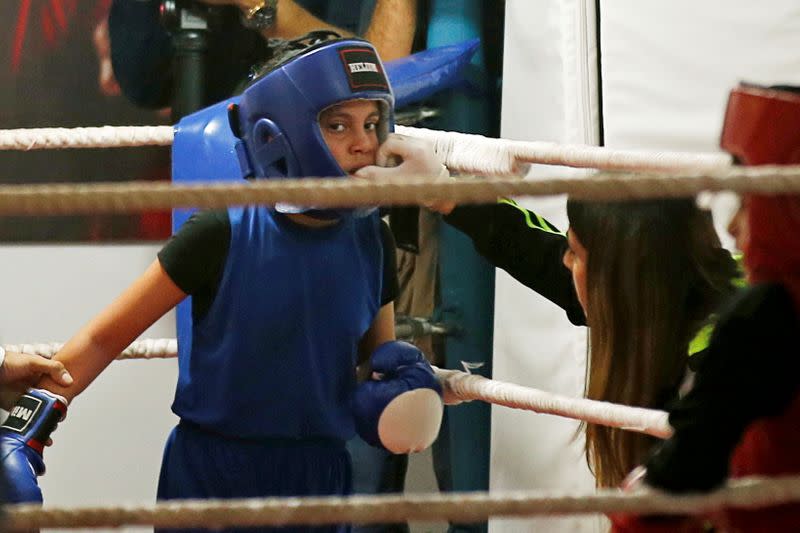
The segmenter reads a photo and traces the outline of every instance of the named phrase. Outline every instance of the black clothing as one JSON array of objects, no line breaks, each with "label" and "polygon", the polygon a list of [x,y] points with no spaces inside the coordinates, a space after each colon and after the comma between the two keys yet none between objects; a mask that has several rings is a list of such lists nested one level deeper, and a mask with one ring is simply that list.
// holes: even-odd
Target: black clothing
[{"label": "black clothing", "polygon": [[[128,99],[139,106],[156,108],[170,105],[174,82],[173,61],[175,53],[171,35],[159,20],[159,0],[113,0],[109,17],[109,29],[113,70],[123,92]],[[241,24],[241,12],[236,6],[213,6],[213,16],[209,16],[208,49],[205,61],[206,80],[204,85],[207,105],[230,97],[245,79],[253,66],[270,58],[271,54],[266,40],[259,31],[246,29]],[[298,4],[315,16],[333,25],[357,34],[363,34],[370,22],[375,5],[375,0],[354,0],[331,2],[327,0],[297,0]]]},{"label": "black clothing", "polygon": [[[181,228],[158,253],[160,263],[171,279],[184,293],[192,295],[192,312],[195,320],[203,317],[213,302],[217,292],[228,254],[231,228],[227,210],[209,210],[193,214]],[[381,306],[391,302],[396,298],[399,288],[396,265],[394,240],[388,226],[383,222],[381,223],[384,260]]]},{"label": "black clothing", "polygon": [[504,200],[499,203],[490,205],[459,206],[443,219],[470,237],[479,253],[495,266],[504,270],[525,286],[533,290],[565,310],[571,323],[575,325],[586,325],[586,319],[575,290],[570,271],[561,262],[568,245],[566,236],[558,231],[554,226],[539,216],[524,209],[511,201]]},{"label": "black clothing", "polygon": [[[159,0],[113,0],[109,16],[109,33],[111,41],[111,55],[113,70],[123,92],[127,98],[137,105],[156,108],[170,105],[174,80],[173,64],[174,50],[171,36],[159,20]],[[266,41],[258,31],[246,29],[240,24],[240,10],[233,6],[219,6],[214,9],[215,13],[213,31],[207,31],[208,49],[206,57],[206,105],[230,97],[239,83],[243,81],[254,64],[269,58],[270,54]]]},{"label": "black clothing", "polygon": [[[586,326],[586,318],[577,296],[570,271],[563,265],[563,256],[568,247],[566,235],[545,219],[510,200],[504,199],[495,204],[457,207],[443,219],[470,237],[479,253],[495,266],[504,270],[521,283],[565,310],[570,323],[579,326]],[[713,330],[715,318],[713,314],[695,335],[687,349],[687,367],[692,372],[706,355],[709,332]],[[683,379],[665,388],[657,397],[657,406],[662,407],[677,396]]]},{"label": "black clothing", "polygon": [[749,424],[759,418],[779,415],[789,407],[800,390],[800,356],[796,343],[800,325],[800,320],[789,293],[780,284],[760,284],[745,289],[735,297],[720,315],[706,354],[696,372],[694,386],[687,395],[672,405],[669,420],[676,433],[659,446],[647,462],[646,482],[652,486],[678,492],[710,490],[725,481],[732,454]]}]

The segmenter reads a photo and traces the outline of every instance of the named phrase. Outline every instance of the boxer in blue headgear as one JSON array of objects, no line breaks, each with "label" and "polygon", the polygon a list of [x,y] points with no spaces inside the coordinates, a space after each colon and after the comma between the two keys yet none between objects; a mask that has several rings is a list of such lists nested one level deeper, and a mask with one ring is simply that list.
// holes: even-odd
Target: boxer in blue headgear
[{"label": "boxer in blue headgear", "polygon": [[[161,250],[156,261],[108,307],[81,329],[56,356],[74,378],[70,387],[45,378],[20,401],[18,412],[28,417],[0,428],[0,441],[9,452],[1,459],[14,467],[10,483],[21,501],[42,501],[35,476],[44,472],[41,445],[66,413],[66,405],[100,374],[120,351],[160,317],[189,296],[190,319],[178,328],[178,381],[172,409],[180,419],[165,448],[158,490],[159,499],[342,495],[351,492],[351,460],[344,443],[359,432],[374,443],[400,453],[427,447],[436,435],[441,414],[440,389],[430,367],[414,347],[395,341],[393,303],[398,289],[392,233],[375,212],[364,216],[317,217],[317,213],[281,213],[268,206],[240,206],[194,214]],[[237,151],[248,176],[261,177],[319,174],[349,175],[376,162],[381,134],[391,129],[391,92],[374,49],[362,40],[334,40],[286,45],[291,58],[256,80],[243,93],[240,106],[230,108],[229,125],[242,141]],[[356,365],[375,355],[374,378],[356,387]],[[204,144],[220,132],[210,129],[180,142]],[[331,526],[313,531],[345,532],[348,526]]]},{"label": "boxer in blue headgear", "polygon": [[[329,133],[333,133],[325,120],[343,104],[353,105],[353,101],[364,101],[363,105],[376,110],[369,127],[374,129],[379,144],[394,130],[393,118],[394,98],[382,64],[373,46],[360,39],[329,39],[337,34],[315,32],[305,37],[285,44],[286,51],[262,68],[264,75],[256,72],[253,80],[242,93],[239,104],[230,107],[230,120],[235,135],[241,139],[235,146],[244,177],[268,178],[273,177],[347,177],[364,166],[374,164],[375,160],[336,158]],[[285,213],[307,212],[319,218],[335,218],[354,213],[363,217],[375,209],[322,211],[279,203],[275,210]]]}]

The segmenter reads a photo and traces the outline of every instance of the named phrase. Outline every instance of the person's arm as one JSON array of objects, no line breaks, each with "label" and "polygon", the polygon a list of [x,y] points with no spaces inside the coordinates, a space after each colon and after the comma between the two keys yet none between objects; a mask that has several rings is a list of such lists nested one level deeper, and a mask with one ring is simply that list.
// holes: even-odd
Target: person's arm
[{"label": "person's arm", "polygon": [[[567,237],[546,220],[509,200],[502,200],[497,204],[457,207],[450,201],[434,201],[427,204],[429,208],[444,215],[444,220],[471,238],[478,252],[495,266],[505,270],[519,281],[565,310],[570,321],[576,325],[585,325],[585,316],[575,291],[570,271],[563,264],[563,257],[567,247]],[[355,177],[374,181],[399,180],[407,176],[436,176],[440,179],[450,179],[448,170],[430,142],[393,133],[379,148],[376,158],[379,164],[365,167],[355,173]],[[396,166],[379,166],[391,159],[402,161]]]},{"label": "person's arm", "polygon": [[[363,36],[374,45],[383,61],[389,61],[407,56],[411,52],[417,20],[416,0],[377,0],[371,21]],[[264,33],[269,37],[294,38],[314,30],[333,30],[343,36],[352,36],[352,33],[321,20],[310,13],[293,0],[278,0],[276,25]]]},{"label": "person's arm", "polygon": [[265,37],[289,39],[296,38],[311,31],[320,30],[324,30],[333,31],[345,37],[353,36],[353,34],[332,24],[328,23],[314,15],[293,0],[279,0],[277,4],[277,14],[274,26],[264,31]]},{"label": "person's arm", "polygon": [[[377,49],[383,61],[389,61],[406,56],[411,53],[417,19],[416,0],[377,0],[371,21],[364,34],[364,38],[372,43]],[[277,14],[274,26],[263,31],[265,37],[289,39],[296,38],[309,32],[317,30],[333,31],[345,37],[353,36],[353,33],[329,23],[315,16],[293,0],[277,0]],[[244,14],[256,4],[259,0],[204,0],[210,4],[236,4]]]},{"label": "person's arm", "polygon": [[726,477],[732,452],[739,443],[747,427],[758,418],[780,415],[800,392],[797,377],[800,373],[800,361],[792,348],[800,325],[791,298],[781,285],[764,284],[751,287],[741,292],[721,314],[706,355],[696,372],[694,385],[687,395],[673,404],[670,409],[670,423],[674,429],[673,436],[660,444],[646,463],[646,483],[654,487],[676,492],[711,490],[720,485]]},{"label": "person's arm", "polygon": [[[396,247],[391,230],[385,222],[381,220],[381,244],[383,251],[382,280],[381,308],[372,323],[370,328],[361,339],[358,351],[358,359],[361,372],[367,372],[369,365],[364,365],[376,348],[382,344],[396,339],[395,332],[395,322],[394,303],[399,291],[399,285],[397,271]],[[367,374],[362,374],[363,379]]]},{"label": "person's arm", "polygon": [[71,400],[85,389],[122,351],[153,323],[185,298],[186,294],[171,280],[157,259],[148,267],[146,271],[113,302],[69,340],[53,359],[62,363],[72,376],[74,384],[65,387],[49,378],[43,378],[37,386]]},{"label": "person's arm", "polygon": [[[353,36],[352,33],[322,20],[311,13],[293,0],[277,0],[277,12],[274,25],[261,31],[266,38],[294,39],[312,31],[322,30],[333,31],[345,37]],[[235,5],[244,14],[248,13],[251,9],[261,4],[261,0],[203,0],[205,4],[216,5]],[[384,0],[378,0],[379,3]]]},{"label": "person's arm", "polygon": [[369,26],[365,33],[364,37],[376,47],[383,61],[391,61],[411,54],[417,22],[417,0],[378,0]]},{"label": "person's arm", "polygon": [[372,323],[369,329],[362,338],[359,344],[359,361],[366,361],[376,348],[382,344],[396,339],[395,332],[395,324],[394,303],[390,302],[382,306]]},{"label": "person's arm", "polygon": [[561,262],[567,246],[566,236],[543,218],[511,201],[502,200],[497,204],[456,207],[450,214],[443,217],[445,221],[471,238],[477,251],[495,266],[504,270],[525,286],[533,290],[565,310],[570,321],[576,325],[585,325],[585,316],[576,294],[570,272]]},{"label": "person's arm", "polygon": [[155,262],[110,305],[79,331],[54,357],[72,374],[73,384],[66,386],[48,377],[42,378],[34,388],[21,395],[0,428],[0,444],[3,448],[2,465],[6,480],[4,493],[5,501],[16,503],[42,503],[43,497],[37,478],[46,472],[42,453],[56,427],[66,417],[68,404],[94,380],[123,349],[150,325],[185,296],[165,273],[159,262]]},{"label": "person's arm", "polygon": [[201,211],[194,214],[158,253],[158,257],[139,278],[110,305],[76,334],[54,358],[63,363],[74,379],[73,386],[61,387],[49,380],[41,381],[40,387],[70,399],[83,391],[118,354],[159,318],[191,293],[209,305],[228,253],[230,238],[230,225],[226,210],[216,211]]}]

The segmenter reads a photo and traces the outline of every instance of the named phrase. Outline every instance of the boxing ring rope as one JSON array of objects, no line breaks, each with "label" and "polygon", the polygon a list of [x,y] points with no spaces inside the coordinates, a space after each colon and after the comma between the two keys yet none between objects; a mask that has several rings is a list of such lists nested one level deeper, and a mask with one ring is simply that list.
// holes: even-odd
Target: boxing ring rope
[{"label": "boxing ring rope", "polygon": [[[117,360],[136,359],[144,359],[173,358],[177,357],[177,339],[142,339],[133,343],[117,356]],[[49,343],[11,344],[2,346],[9,352],[16,352],[42,356],[47,358],[51,358],[63,347],[63,343],[55,342]]]},{"label": "boxing ring rope", "polygon": [[310,525],[337,523],[352,523],[361,524],[432,520],[447,520],[460,523],[480,522],[490,517],[519,517],[535,515],[589,514],[623,512],[642,514],[700,514],[726,507],[754,508],[800,501],[800,477],[744,478],[731,481],[724,487],[713,493],[676,496],[653,490],[640,490],[627,493],[612,489],[570,494],[535,491],[512,491],[501,493],[473,493],[297,498],[276,498],[229,500],[183,500],[139,506],[75,507],[43,507],[28,504],[5,506],[5,517],[7,529],[16,529],[143,526],[148,525],[165,528],[209,528],[257,526]]},{"label": "boxing ring rope", "polygon": [[[703,191],[729,190],[774,193],[800,192],[800,167],[731,167],[728,155],[625,151],[594,147],[491,139],[475,135],[399,127],[397,132],[430,140],[452,171],[495,176],[482,179],[435,180],[419,177],[376,183],[361,180],[315,179],[184,185],[151,182],[80,185],[0,186],[0,214],[33,214],[83,212],[125,212],[174,207],[220,207],[230,205],[285,202],[322,207],[426,204],[440,199],[464,203],[493,202],[497,197],[566,194],[587,199],[608,199],[688,196]],[[701,513],[728,506],[750,508],[800,501],[800,477],[732,480],[726,487],[709,494],[675,496],[647,489],[625,494],[615,489],[565,495],[541,492],[486,493],[233,500],[174,501],[145,506],[87,507],[67,508],[15,505],[6,507],[6,526],[11,529],[32,529],[44,527],[115,527],[141,525],[214,528],[240,526],[345,523],[380,523],[438,519],[459,522],[478,522],[494,516],[516,517],[535,515],[607,513],[672,514]],[[562,416],[638,431],[664,438],[671,433],[665,412],[560,396],[457,371],[436,369],[449,402],[480,400],[509,407]],[[173,126],[0,130],[0,150],[20,150],[170,145],[174,137]],[[621,173],[600,172],[591,176],[526,180],[507,176],[519,174],[525,162],[629,172]],[[178,347],[175,339],[155,339],[136,342],[121,354],[120,359],[174,357]],[[61,347],[60,343],[9,346],[5,349],[51,356]]]},{"label": "boxing ring rope", "polygon": [[[611,149],[584,145],[572,145],[547,142],[530,142],[491,138],[479,135],[397,126],[396,131],[402,134],[432,141],[436,150],[444,159],[447,166],[453,171],[472,173],[505,174],[519,174],[524,163],[534,163],[596,169],[638,171],[678,170],[682,168],[709,169],[730,166],[731,158],[726,154],[712,153],[656,152]],[[0,130],[0,150],[29,150],[75,148],[103,148],[154,145],[168,146],[173,142],[174,126],[104,126],[76,128],[41,128]]]},{"label": "boxing ring rope", "polygon": [[499,197],[565,194],[588,200],[632,199],[691,196],[703,191],[730,191],[774,194],[800,192],[800,166],[763,166],[759,167],[734,167],[716,170],[680,172],[669,176],[659,173],[598,173],[590,176],[543,178],[528,180],[506,177],[443,179],[416,176],[379,182],[357,179],[326,178],[280,179],[246,181],[226,183],[186,184],[139,182],[64,185],[0,185],[0,215],[49,214],[88,212],[119,213],[182,207],[218,208],[230,205],[288,203],[326,208],[365,205],[425,205],[437,200],[449,200],[459,203],[492,203]]},{"label": "boxing ring rope", "polygon": [[533,163],[595,169],[629,171],[660,171],[684,169],[708,169],[729,167],[732,161],[729,155],[721,153],[655,152],[651,151],[621,150],[585,145],[575,145],[536,141],[518,141],[485,137],[480,135],[397,126],[397,133],[432,141],[437,153],[444,157],[445,163],[451,170],[470,173],[487,173],[498,174],[519,173],[522,163]]},{"label": "boxing ring rope", "polygon": [[456,400],[465,401],[478,400],[511,408],[531,411],[541,414],[549,414],[647,434],[664,439],[670,437],[673,431],[668,421],[668,413],[664,411],[641,408],[582,398],[573,398],[515,384],[490,379],[482,376],[459,371],[437,368],[436,372],[445,392],[445,401],[451,405]]},{"label": "boxing ring rope", "polygon": [[[666,412],[580,398],[573,398],[496,380],[460,371],[435,368],[436,374],[444,389],[445,402],[452,405],[465,401],[478,400],[511,408],[575,419],[652,435],[661,438],[668,438],[672,432]],[[117,359],[134,359],[173,358],[177,356],[177,341],[173,339],[144,339],[133,343],[120,354]],[[5,345],[5,349],[10,352],[19,352],[51,357],[61,349],[62,343]]]}]

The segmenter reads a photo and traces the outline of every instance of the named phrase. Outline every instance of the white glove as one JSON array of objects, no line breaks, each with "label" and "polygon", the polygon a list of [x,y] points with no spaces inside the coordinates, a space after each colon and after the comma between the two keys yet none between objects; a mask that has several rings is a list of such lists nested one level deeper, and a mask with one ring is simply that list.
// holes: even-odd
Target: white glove
[{"label": "white glove", "polygon": [[[377,181],[395,179],[412,176],[436,176],[440,179],[450,179],[450,174],[442,159],[435,151],[431,142],[422,139],[391,133],[380,147],[376,156],[376,165],[364,167],[354,173],[355,177]],[[451,201],[442,200],[425,204],[428,208],[443,214],[449,214],[454,208],[456,204]]]}]

